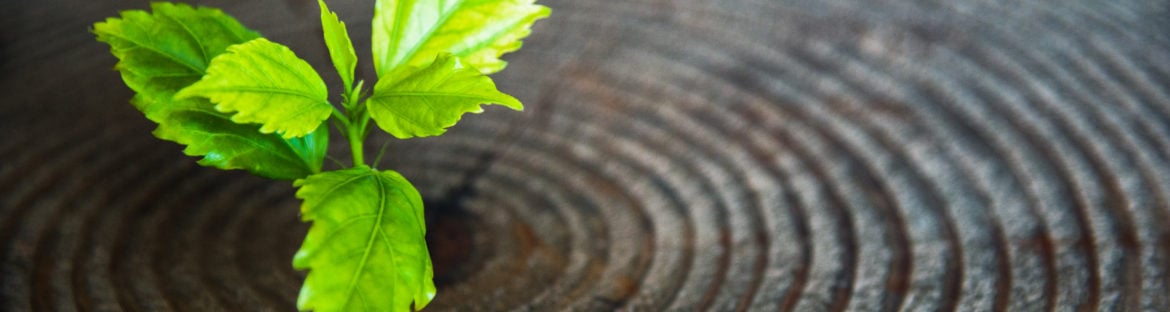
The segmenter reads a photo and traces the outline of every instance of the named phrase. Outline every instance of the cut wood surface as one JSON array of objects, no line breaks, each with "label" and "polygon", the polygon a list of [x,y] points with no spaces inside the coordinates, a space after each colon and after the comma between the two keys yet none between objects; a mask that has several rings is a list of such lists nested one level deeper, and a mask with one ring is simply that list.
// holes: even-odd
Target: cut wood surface
[{"label": "cut wood surface", "polygon": [[[1170,311],[1170,6],[1164,1],[673,0],[578,1],[544,0],[553,16],[537,23],[523,50],[504,57],[511,65],[494,76],[500,88],[526,103],[522,114],[496,107],[466,118],[443,137],[402,141],[381,134],[369,145],[368,160],[388,141],[381,168],[400,170],[425,195],[439,297],[427,308],[437,311],[559,310],[868,311]],[[99,310],[292,310],[304,273],[292,270],[291,260],[309,225],[301,222],[292,185],[199,166],[175,144],[152,138],[152,125],[128,103],[131,94],[113,68],[116,59],[88,32],[90,25],[125,9],[147,9],[147,1],[0,0],[0,201],[0,311]],[[218,7],[309,61],[336,91],[340,83],[328,62],[314,1],[221,1],[193,2]],[[358,75],[372,84],[374,72],[368,53],[373,1],[330,1],[349,26],[360,57]],[[335,136],[334,147],[344,156],[344,141]]]}]

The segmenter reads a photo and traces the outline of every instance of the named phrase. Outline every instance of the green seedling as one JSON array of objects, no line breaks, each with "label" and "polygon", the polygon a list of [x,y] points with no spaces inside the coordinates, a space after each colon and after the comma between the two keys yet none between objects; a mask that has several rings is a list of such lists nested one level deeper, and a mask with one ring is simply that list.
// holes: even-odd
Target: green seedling
[{"label": "green seedling", "polygon": [[[521,110],[523,105],[513,97],[499,91],[487,75],[501,70],[507,65],[499,56],[518,49],[535,21],[549,15],[549,9],[530,0],[376,0],[373,19],[372,42],[373,65],[378,79],[369,89],[362,80],[355,81],[356,55],[344,23],[319,0],[324,40],[344,88],[339,105],[328,101],[329,89],[314,69],[287,47],[264,38],[217,9],[169,3],[152,3],[151,11],[131,10],[92,26],[98,40],[107,43],[119,61],[116,67],[127,86],[137,93],[130,102],[157,126],[154,136],[185,145],[184,154],[201,157],[199,164],[227,170],[241,169],[262,177],[293,181],[304,221],[313,223],[292,264],[296,269],[309,271],[296,304],[300,310],[422,310],[435,296],[432,267],[425,240],[423,204],[419,193],[400,173],[372,168],[363,160],[363,144],[374,126],[399,139],[438,136],[467,113],[479,113],[485,103]],[[349,143],[353,166],[323,172],[330,133],[330,122]]]}]

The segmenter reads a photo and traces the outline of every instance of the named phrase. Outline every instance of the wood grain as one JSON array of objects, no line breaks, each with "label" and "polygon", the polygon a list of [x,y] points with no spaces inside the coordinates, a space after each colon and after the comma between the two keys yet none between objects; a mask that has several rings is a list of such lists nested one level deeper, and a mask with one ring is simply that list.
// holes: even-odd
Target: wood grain
[{"label": "wood grain", "polygon": [[[468,118],[442,138],[401,141],[378,135],[371,147],[390,140],[383,167],[402,171],[425,195],[439,292],[433,310],[985,311],[1170,311],[1170,41],[1170,6],[1162,1],[869,1],[675,0],[587,1],[547,0],[554,15],[538,23],[522,51],[509,55],[510,67],[494,77],[500,87],[527,103],[523,114],[495,108]],[[152,125],[129,106],[130,93],[112,69],[115,59],[87,32],[89,25],[124,9],[147,7],[146,1],[0,1],[0,162],[0,310],[292,310],[303,274],[289,264],[305,233],[291,185],[198,166],[174,144],[151,138]],[[197,1],[224,10],[312,63],[336,91],[312,1]],[[335,1],[330,4],[348,24],[359,51],[369,51],[370,1]],[[372,82],[373,68],[361,62],[358,75]],[[346,151],[342,138],[335,138],[334,150]]]}]

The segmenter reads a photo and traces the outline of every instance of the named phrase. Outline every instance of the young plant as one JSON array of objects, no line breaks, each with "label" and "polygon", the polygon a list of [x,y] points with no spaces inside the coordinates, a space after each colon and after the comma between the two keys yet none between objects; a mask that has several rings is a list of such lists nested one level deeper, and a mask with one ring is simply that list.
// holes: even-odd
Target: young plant
[{"label": "young plant", "polygon": [[[98,40],[109,44],[124,82],[136,93],[130,102],[158,126],[153,135],[184,145],[186,155],[202,156],[198,164],[229,170],[241,169],[262,177],[295,181],[304,221],[314,222],[293,261],[294,268],[309,271],[296,305],[302,310],[381,310],[422,309],[435,297],[432,268],[425,240],[423,205],[419,192],[398,172],[371,168],[363,158],[363,143],[374,125],[398,139],[441,135],[466,113],[480,113],[482,104],[497,104],[521,111],[520,101],[497,90],[488,74],[502,70],[506,64],[498,56],[519,48],[532,23],[548,15],[550,10],[529,0],[376,0],[372,36],[373,64],[378,79],[371,89],[354,77],[357,59],[344,23],[319,0],[324,40],[343,87],[340,105],[329,103],[327,86],[314,69],[283,45],[269,41],[217,9],[169,3],[152,3],[151,12],[131,10],[92,26]],[[330,120],[350,144],[352,167],[322,172],[330,133],[325,121]]]}]

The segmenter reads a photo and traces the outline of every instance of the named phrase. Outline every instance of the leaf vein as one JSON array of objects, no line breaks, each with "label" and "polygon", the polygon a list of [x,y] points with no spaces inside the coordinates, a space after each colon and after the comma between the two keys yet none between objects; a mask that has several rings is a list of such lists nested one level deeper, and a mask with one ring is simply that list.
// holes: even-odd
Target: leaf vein
[{"label": "leaf vein", "polygon": [[183,29],[190,39],[194,41],[200,49],[201,57],[204,60],[205,64],[210,62],[211,58],[211,53],[206,45],[202,41],[202,37],[197,35],[184,23],[178,19],[169,15],[165,15],[159,14],[163,17],[171,21],[182,29]]},{"label": "leaf vein", "polygon": [[200,66],[188,63],[180,59],[175,56],[161,50],[144,44],[141,42],[122,35],[108,32],[105,34],[130,42],[138,47],[146,49],[175,62],[175,63],[180,64],[198,73],[203,74],[206,70]]}]

